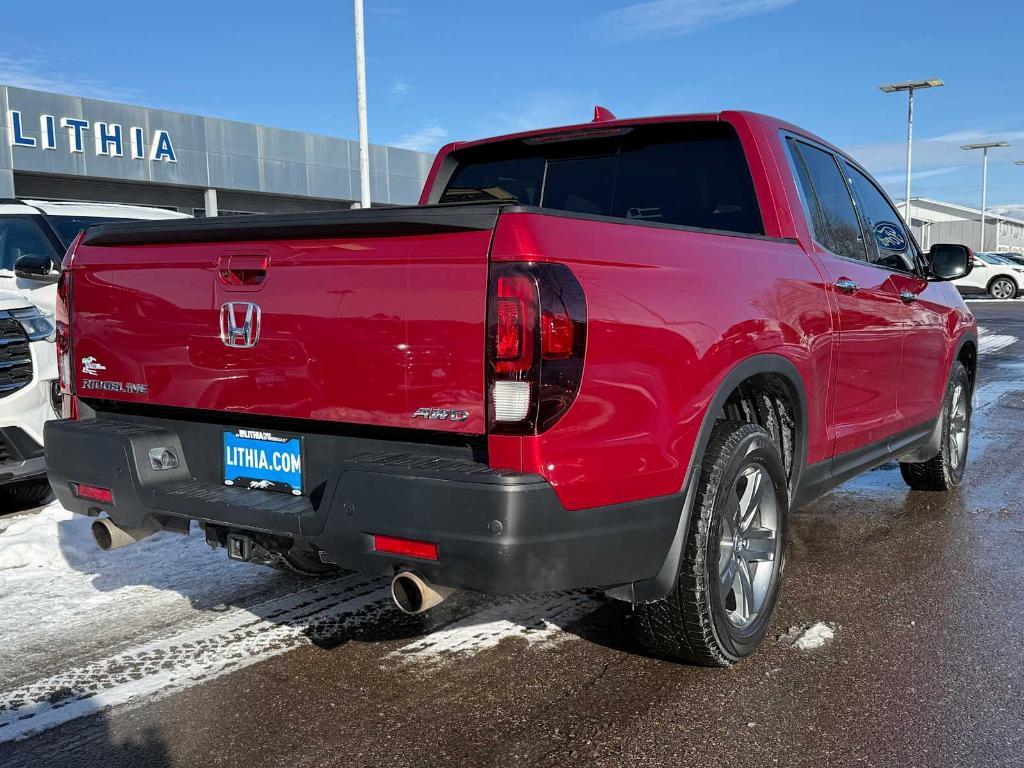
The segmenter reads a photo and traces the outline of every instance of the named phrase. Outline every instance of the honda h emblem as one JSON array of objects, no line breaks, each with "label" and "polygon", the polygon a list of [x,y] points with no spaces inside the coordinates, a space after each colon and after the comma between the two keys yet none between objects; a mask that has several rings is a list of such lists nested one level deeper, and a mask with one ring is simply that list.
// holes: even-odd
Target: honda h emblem
[{"label": "honda h emblem", "polygon": [[251,348],[258,342],[260,333],[261,310],[257,304],[245,302],[229,302],[222,305],[220,313],[220,334],[222,342],[228,347],[239,348]]}]

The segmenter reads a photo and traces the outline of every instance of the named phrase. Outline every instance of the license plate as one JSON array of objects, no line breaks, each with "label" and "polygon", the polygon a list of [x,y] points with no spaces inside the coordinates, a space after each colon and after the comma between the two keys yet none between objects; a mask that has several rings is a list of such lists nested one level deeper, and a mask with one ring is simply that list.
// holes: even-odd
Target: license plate
[{"label": "license plate", "polygon": [[237,429],[223,431],[223,480],[225,485],[303,495],[303,453],[301,436],[250,429]]}]

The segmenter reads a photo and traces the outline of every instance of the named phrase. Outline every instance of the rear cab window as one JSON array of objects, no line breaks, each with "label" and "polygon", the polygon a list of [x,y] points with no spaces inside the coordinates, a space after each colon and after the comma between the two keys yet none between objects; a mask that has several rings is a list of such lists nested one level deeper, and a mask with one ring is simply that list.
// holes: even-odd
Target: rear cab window
[{"label": "rear cab window", "polygon": [[438,200],[443,203],[489,200],[514,200],[520,204],[567,212],[752,235],[765,234],[751,175],[739,140],[731,126],[717,121],[639,126],[601,131],[602,135],[559,140],[557,136],[487,144],[456,153],[457,165]]}]

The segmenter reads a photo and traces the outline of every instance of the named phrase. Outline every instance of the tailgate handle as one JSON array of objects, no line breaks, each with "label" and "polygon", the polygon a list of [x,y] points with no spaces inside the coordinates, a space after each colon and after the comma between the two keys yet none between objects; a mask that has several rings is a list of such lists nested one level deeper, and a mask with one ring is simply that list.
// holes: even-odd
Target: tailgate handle
[{"label": "tailgate handle", "polygon": [[260,286],[265,279],[269,266],[269,256],[247,255],[234,254],[220,257],[218,261],[218,274],[220,279],[225,285],[238,287],[245,286]]}]

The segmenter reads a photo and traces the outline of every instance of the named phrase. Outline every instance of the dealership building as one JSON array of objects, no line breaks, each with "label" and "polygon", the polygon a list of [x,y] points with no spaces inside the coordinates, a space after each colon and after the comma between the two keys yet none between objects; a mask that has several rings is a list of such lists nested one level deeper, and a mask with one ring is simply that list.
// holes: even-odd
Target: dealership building
[{"label": "dealership building", "polygon": [[[933,243],[957,243],[966,245],[977,251],[1024,253],[1024,221],[989,210],[985,215],[985,228],[984,245],[982,245],[982,210],[947,202],[921,197],[911,197],[911,215],[913,232],[919,243],[926,251]],[[898,208],[904,209],[901,201]]]},{"label": "dealership building", "polygon": [[[0,110],[7,117],[0,130],[0,198],[10,198],[127,203],[163,207],[198,216],[235,213],[292,212],[350,207],[360,195],[358,143],[341,138],[0,85]],[[370,145],[371,201],[377,205],[416,204],[433,156],[390,146]]]}]

